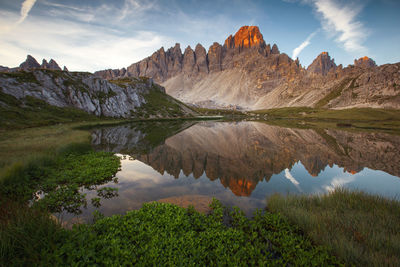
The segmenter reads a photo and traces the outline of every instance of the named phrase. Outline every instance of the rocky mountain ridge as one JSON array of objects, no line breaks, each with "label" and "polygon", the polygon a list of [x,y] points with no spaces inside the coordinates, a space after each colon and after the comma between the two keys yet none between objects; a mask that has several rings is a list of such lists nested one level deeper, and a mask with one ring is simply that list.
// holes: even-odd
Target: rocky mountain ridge
[{"label": "rocky mountain ridge", "polygon": [[98,71],[94,75],[107,79],[114,79],[118,77],[135,77],[144,76],[151,77],[165,87],[167,93],[187,103],[199,106],[210,107],[234,107],[248,109],[261,109],[294,106],[321,106],[330,108],[368,107],[391,108],[400,108],[400,85],[399,63],[377,66],[373,60],[366,57],[356,60],[354,64],[345,68],[341,65],[337,66],[327,52],[322,52],[307,69],[302,66],[298,59],[294,60],[284,53],[280,52],[276,44],[272,45],[266,43],[257,26],[242,26],[234,36],[230,35],[221,46],[217,41],[209,47],[208,51],[199,43],[194,50],[189,46],[182,52],[179,43],[166,51],[162,48],[143,60],[121,69]]},{"label": "rocky mountain ridge", "polygon": [[[42,59],[42,64],[39,64],[36,59],[32,56],[28,54],[26,60],[19,65],[19,67],[11,68],[3,66],[0,66],[0,72],[17,72],[22,70],[27,71],[38,69],[61,70],[60,71],[62,70],[58,64],[54,59],[50,59],[48,63],[46,59]],[[63,70],[64,71],[68,71],[67,67],[65,66],[64,65]]]},{"label": "rocky mountain ridge", "polygon": [[[97,116],[126,118],[149,117],[164,117],[185,116],[194,114],[193,111],[182,104],[165,93],[165,88],[153,82],[153,79],[145,77],[135,78],[118,79],[110,81],[97,77],[90,73],[62,71],[58,65],[53,59],[48,62],[45,59],[41,65],[32,57],[28,55],[27,60],[20,65],[19,69],[0,71],[0,91],[5,94],[10,95],[22,101],[28,97],[32,97],[36,99],[42,100],[51,105],[58,107],[72,107],[80,109]],[[0,98],[0,105],[7,108],[7,103]],[[154,106],[154,101],[156,101],[158,106]]]}]

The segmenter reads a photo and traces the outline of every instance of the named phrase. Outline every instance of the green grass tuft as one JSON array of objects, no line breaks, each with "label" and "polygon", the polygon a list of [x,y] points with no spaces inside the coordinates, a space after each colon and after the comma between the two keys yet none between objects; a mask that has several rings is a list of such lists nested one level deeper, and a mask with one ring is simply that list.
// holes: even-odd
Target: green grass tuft
[{"label": "green grass tuft", "polygon": [[332,252],[342,261],[349,265],[370,266],[400,266],[400,202],[360,192],[353,192],[342,189],[337,189],[330,194],[317,196],[286,196],[274,195],[268,199],[267,204],[270,211],[280,213],[289,220],[292,224],[296,225],[302,230],[317,244],[331,248]]}]

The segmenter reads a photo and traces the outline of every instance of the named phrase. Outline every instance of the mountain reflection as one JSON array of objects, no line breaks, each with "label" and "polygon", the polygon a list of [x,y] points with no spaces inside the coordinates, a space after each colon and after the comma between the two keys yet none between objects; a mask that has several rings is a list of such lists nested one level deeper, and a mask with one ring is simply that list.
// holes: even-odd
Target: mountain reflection
[{"label": "mountain reflection", "polygon": [[114,127],[95,130],[92,135],[92,142],[96,148],[113,152],[127,154],[150,166],[161,174],[167,173],[177,178],[182,171],[187,176],[192,175],[197,179],[204,174],[211,180],[219,179],[222,185],[229,188],[236,196],[249,196],[261,180],[269,181],[272,175],[285,171],[288,179],[292,179],[289,171],[296,162],[300,161],[312,176],[317,176],[327,166],[337,165],[344,168],[348,172],[354,174],[366,167],[370,169],[380,170],[396,176],[400,176],[400,137],[381,133],[357,132],[357,133],[332,129],[319,130],[284,128],[257,122],[202,122],[195,124],[188,122],[184,123],[160,123],[150,126],[146,124]]}]

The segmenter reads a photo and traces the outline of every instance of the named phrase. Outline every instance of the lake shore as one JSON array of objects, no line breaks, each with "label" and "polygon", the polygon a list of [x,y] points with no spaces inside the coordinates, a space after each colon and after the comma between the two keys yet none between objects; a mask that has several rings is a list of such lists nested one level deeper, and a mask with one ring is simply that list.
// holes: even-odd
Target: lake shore
[{"label": "lake shore", "polygon": [[[0,195],[1,203],[1,258],[5,259],[5,263],[16,264],[13,259],[20,259],[20,264],[36,264],[72,262],[83,259],[85,255],[91,255],[100,248],[105,251],[100,258],[89,256],[86,263],[105,263],[117,260],[134,262],[141,257],[149,263],[164,263],[168,260],[188,263],[190,257],[195,259],[192,263],[239,263],[245,261],[250,264],[298,264],[315,265],[357,264],[361,262],[368,266],[383,261],[388,265],[395,265],[399,262],[398,253],[398,227],[399,202],[365,194],[361,192],[337,191],[331,194],[313,197],[303,196],[275,196],[269,199],[266,206],[268,211],[249,219],[238,210],[227,211],[219,204],[214,203],[214,211],[208,215],[200,214],[192,209],[182,209],[169,204],[149,204],[139,211],[131,212],[124,216],[98,217],[94,224],[85,224],[73,230],[64,229],[61,224],[50,218],[58,202],[73,208],[75,203],[82,204],[80,196],[71,192],[83,185],[90,187],[110,179],[117,170],[116,159],[111,153],[93,152],[90,148],[90,129],[94,126],[112,126],[126,121],[95,121],[57,125],[4,132],[0,136],[0,153],[2,191]],[[52,179],[66,174],[65,168],[87,174],[71,173],[73,177],[84,177],[88,178],[66,186],[62,194],[56,194],[52,201],[38,205],[28,206],[29,200],[39,187],[59,188],[66,185],[66,179],[56,180]],[[151,136],[150,143],[155,144],[182,128],[172,125],[170,131],[163,136]],[[133,237],[124,235],[127,226],[136,223],[139,218],[144,221],[131,228]],[[111,167],[100,171],[97,176],[90,173],[99,165]],[[203,236],[214,236],[214,245],[209,245],[209,239],[202,240]],[[167,247],[177,249],[173,254],[164,254]],[[180,249],[191,247],[190,254],[184,254]],[[136,245],[139,254],[129,254]],[[132,242],[132,247],[122,247],[127,242]],[[180,225],[185,231],[176,230],[176,225]],[[171,232],[177,235],[172,239],[168,237]],[[185,243],[178,236],[187,236]],[[323,209],[327,216],[320,217]],[[92,203],[100,203],[101,197]],[[366,252],[370,256],[365,261]],[[178,219],[170,221],[171,216]],[[93,240],[86,243],[81,240]],[[160,225],[168,225],[163,229]],[[374,215],[379,210],[379,216]]]}]

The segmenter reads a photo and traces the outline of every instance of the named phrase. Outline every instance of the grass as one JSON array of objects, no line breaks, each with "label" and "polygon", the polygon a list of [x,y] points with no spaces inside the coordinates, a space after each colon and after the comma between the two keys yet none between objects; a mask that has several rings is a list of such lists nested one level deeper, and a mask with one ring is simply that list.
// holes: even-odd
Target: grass
[{"label": "grass", "polygon": [[82,206],[86,206],[86,201],[84,196],[79,189],[84,186],[86,188],[92,188],[97,185],[110,181],[118,170],[120,165],[119,158],[108,152],[94,152],[89,144],[81,143],[83,144],[71,144],[50,155],[39,157],[28,162],[16,164],[6,170],[0,178],[0,197],[15,201],[24,202],[37,198],[34,196],[39,192],[46,196],[35,201],[33,205],[44,205],[46,209],[52,212],[60,212],[64,210],[73,213],[79,213]]},{"label": "grass", "polygon": [[218,109],[200,108],[195,108],[196,111],[201,114],[208,115],[213,115],[232,116],[246,116],[246,114],[238,110],[226,109]]},{"label": "grass", "polygon": [[[346,86],[352,80],[350,79],[344,79],[340,84],[324,97],[318,101],[315,105],[315,108],[321,108],[327,105],[332,100],[340,96]],[[356,79],[353,79],[351,83],[350,88],[354,88],[354,83]]]},{"label": "grass", "polygon": [[328,195],[312,196],[285,196],[275,195],[269,198],[267,202],[268,210],[281,214],[289,220],[292,224],[296,225],[317,244],[331,248],[332,253],[340,260],[350,265],[369,266],[400,266],[400,201],[390,200],[361,192],[352,192],[341,189],[337,189]]},{"label": "grass", "polygon": [[99,118],[94,115],[89,114],[82,110],[68,107],[62,108],[50,105],[43,101],[29,96],[20,100],[10,95],[3,93],[0,89],[0,130],[18,129],[48,125],[60,123],[74,122],[78,121],[99,120]]},{"label": "grass", "polygon": [[191,208],[186,209],[171,204],[161,203],[152,203],[144,204],[140,210],[131,211],[122,216],[118,215],[98,219],[93,225],[80,225],[72,230],[69,236],[55,252],[55,264],[72,265],[79,263],[85,265],[198,265],[210,265],[214,266],[225,265],[267,265],[271,266],[294,265],[332,265],[337,263],[336,259],[328,254],[324,248],[314,245],[278,215],[258,212],[253,219],[246,218],[240,210],[236,209],[227,214],[219,202],[214,200],[211,206],[213,210],[210,215],[204,215]]},{"label": "grass", "polygon": [[[51,155],[39,157],[28,162],[15,164],[4,172],[0,180],[0,264],[16,266],[31,265],[45,265],[49,258],[54,258],[54,251],[67,237],[68,232],[61,228],[61,225],[50,217],[50,212],[60,212],[64,210],[75,213],[79,213],[81,207],[86,205],[85,196],[80,189],[83,186],[93,189],[96,185],[108,182],[117,171],[120,165],[119,158],[110,153],[102,152],[93,152],[89,144],[71,144],[63,147]],[[115,196],[116,192],[112,189],[103,188],[98,190],[98,197],[95,201],[100,202],[100,198],[109,198]],[[36,191],[44,194],[45,198],[35,199]],[[34,201],[28,206],[30,199]]]},{"label": "grass", "polygon": [[253,111],[252,114],[258,115],[260,119],[270,124],[278,125],[286,127],[309,128],[346,128],[346,130],[378,130],[396,134],[400,134],[400,110],[388,109],[357,108],[338,110],[303,107],[289,107],[287,108],[280,108],[274,109]]}]

